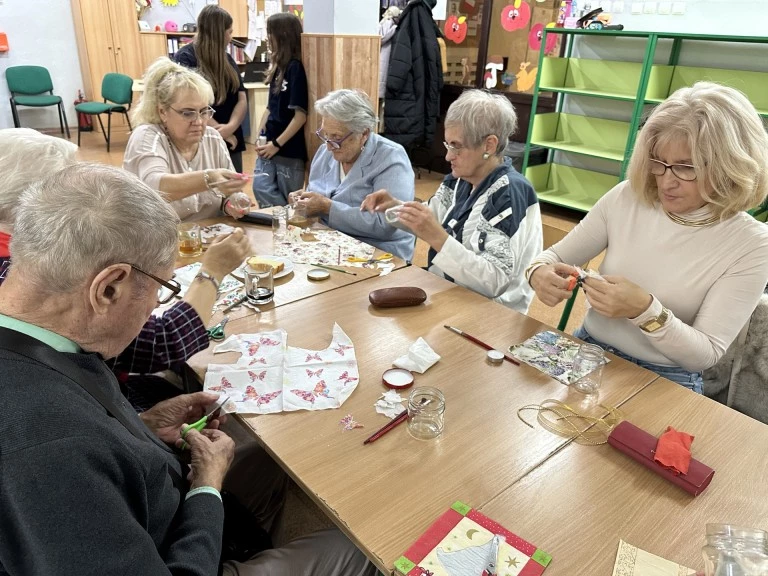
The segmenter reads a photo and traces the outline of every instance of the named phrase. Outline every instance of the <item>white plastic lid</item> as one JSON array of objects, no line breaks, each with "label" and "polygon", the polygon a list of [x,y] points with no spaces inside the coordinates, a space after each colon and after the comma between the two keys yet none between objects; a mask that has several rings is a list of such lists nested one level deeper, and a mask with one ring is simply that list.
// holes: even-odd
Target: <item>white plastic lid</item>
[{"label": "white plastic lid", "polygon": [[404,389],[409,387],[413,384],[414,380],[413,374],[409,371],[401,368],[393,368],[385,371],[382,376],[383,384],[392,389]]},{"label": "white plastic lid", "polygon": [[314,281],[320,281],[328,279],[330,277],[330,273],[326,270],[316,268],[310,269],[307,273],[307,279]]}]

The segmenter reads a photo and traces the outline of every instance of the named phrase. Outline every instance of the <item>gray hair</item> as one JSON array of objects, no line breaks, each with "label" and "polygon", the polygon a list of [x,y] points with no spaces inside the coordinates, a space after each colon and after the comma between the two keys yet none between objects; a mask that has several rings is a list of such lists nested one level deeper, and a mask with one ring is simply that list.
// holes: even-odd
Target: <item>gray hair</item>
[{"label": "gray hair", "polygon": [[55,172],[75,162],[75,154],[78,148],[75,144],[61,138],[46,135],[30,128],[11,128],[0,130],[0,225],[9,225],[13,223],[14,215],[20,194],[28,186],[48,174]]},{"label": "gray hair", "polygon": [[196,93],[210,105],[214,103],[214,94],[210,83],[201,75],[172,61],[166,57],[160,57],[151,64],[144,74],[144,91],[140,102],[132,108],[131,117],[136,125],[149,124],[161,124],[161,119],[159,113],[159,107],[168,108],[174,101],[179,93],[185,90],[190,90]]},{"label": "gray hair", "polygon": [[367,94],[360,90],[342,89],[330,92],[326,96],[315,103],[315,109],[321,116],[330,118],[345,125],[350,131],[356,134],[363,134],[365,130],[374,131],[378,121],[370,100]]},{"label": "gray hair", "polygon": [[502,154],[511,136],[515,133],[517,126],[517,117],[515,109],[509,100],[503,95],[493,94],[480,90],[466,90],[449,106],[444,123],[445,127],[453,126],[461,128],[464,138],[464,144],[473,148],[480,146],[485,138],[490,135],[495,135],[499,140],[496,151],[497,156]]},{"label": "gray hair", "polygon": [[11,247],[14,268],[21,271],[26,281],[49,293],[67,293],[79,287],[106,267],[118,263],[132,264],[150,273],[156,273],[174,263],[177,243],[176,234],[177,217],[169,203],[135,176],[117,168],[100,164],[78,163],[51,175],[27,188],[21,195]]}]

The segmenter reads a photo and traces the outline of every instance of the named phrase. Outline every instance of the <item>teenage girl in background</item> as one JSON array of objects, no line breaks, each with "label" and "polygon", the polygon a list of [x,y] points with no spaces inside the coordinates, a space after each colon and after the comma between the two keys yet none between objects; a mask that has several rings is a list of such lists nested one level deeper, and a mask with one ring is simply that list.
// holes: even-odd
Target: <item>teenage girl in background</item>
[{"label": "teenage girl in background", "polygon": [[216,5],[207,5],[201,11],[197,20],[197,33],[194,41],[178,50],[174,56],[176,62],[186,67],[195,69],[208,80],[214,91],[214,116],[208,121],[208,125],[216,129],[227,144],[234,168],[238,172],[242,172],[242,151],[246,149],[241,125],[246,115],[247,109],[246,93],[236,62],[226,51],[233,34],[233,20],[230,14]]},{"label": "teenage girl in background", "polygon": [[268,103],[260,124],[260,134],[266,135],[266,144],[257,146],[257,158],[253,182],[253,192],[260,207],[287,205],[289,193],[303,188],[307,153],[303,130],[307,118],[308,102],[308,92],[306,75],[301,60],[301,38],[302,28],[300,19],[291,13],[276,13],[267,19],[267,33],[270,52],[270,66],[265,82],[270,85]]}]

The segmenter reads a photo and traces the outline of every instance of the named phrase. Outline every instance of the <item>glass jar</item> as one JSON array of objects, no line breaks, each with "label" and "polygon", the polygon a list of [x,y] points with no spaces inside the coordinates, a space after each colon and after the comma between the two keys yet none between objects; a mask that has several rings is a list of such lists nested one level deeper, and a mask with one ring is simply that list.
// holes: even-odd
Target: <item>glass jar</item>
[{"label": "glass jar", "polygon": [[444,427],[445,399],[441,391],[432,387],[420,387],[412,390],[408,399],[408,428],[410,435],[417,439],[427,440],[436,438],[440,436]]},{"label": "glass jar", "polygon": [[284,240],[287,232],[287,208],[282,206],[274,206],[272,209],[272,223],[273,239],[279,242]]},{"label": "glass jar", "polygon": [[768,533],[759,529],[745,528],[724,524],[706,524],[706,536],[707,542],[702,551],[705,567],[705,576],[760,576],[768,573]]},{"label": "glass jar", "polygon": [[593,394],[598,392],[601,384],[602,372],[605,361],[603,349],[599,346],[594,344],[583,343],[580,347],[573,361],[572,367],[571,378],[572,387],[581,392],[587,394]]}]

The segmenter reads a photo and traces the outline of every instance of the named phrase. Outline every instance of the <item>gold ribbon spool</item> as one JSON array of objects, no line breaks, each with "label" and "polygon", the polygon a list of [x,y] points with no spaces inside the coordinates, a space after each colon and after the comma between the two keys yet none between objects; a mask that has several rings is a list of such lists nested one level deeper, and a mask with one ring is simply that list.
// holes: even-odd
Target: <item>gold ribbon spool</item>
[{"label": "gold ribbon spool", "polygon": [[[580,413],[568,405],[558,400],[548,399],[539,404],[533,404],[524,406],[518,409],[518,418],[529,427],[534,428],[534,426],[524,419],[521,413],[527,410],[534,410],[538,411],[537,420],[543,428],[554,434],[572,439],[577,443],[585,445],[599,445],[607,443],[607,437],[613,429],[623,418],[620,412],[615,408],[601,404],[597,405],[607,412],[603,417],[590,416]],[[580,427],[579,423],[584,423]]]}]

